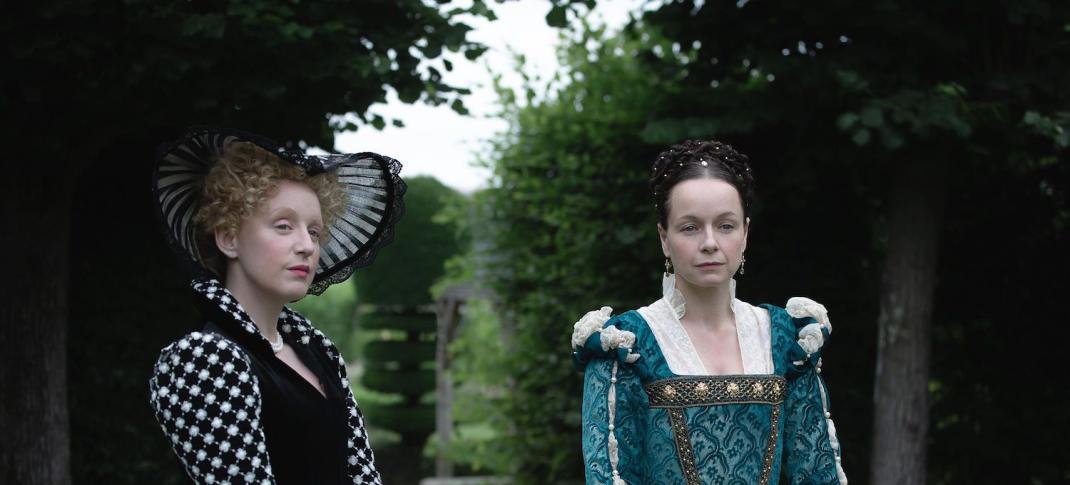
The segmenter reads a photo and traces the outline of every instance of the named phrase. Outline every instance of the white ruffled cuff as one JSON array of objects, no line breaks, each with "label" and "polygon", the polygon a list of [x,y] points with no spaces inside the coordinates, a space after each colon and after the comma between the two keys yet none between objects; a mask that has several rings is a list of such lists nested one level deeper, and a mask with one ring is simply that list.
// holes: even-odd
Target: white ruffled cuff
[{"label": "white ruffled cuff", "polygon": [[832,330],[831,322],[828,317],[828,311],[823,305],[805,297],[793,297],[788,300],[785,310],[793,317],[798,318],[810,317],[814,319],[831,334]]},{"label": "white ruffled cuff", "polygon": [[824,336],[821,330],[821,325],[817,323],[807,325],[800,330],[799,335],[798,342],[808,355],[817,352],[822,346],[824,342]]},{"label": "white ruffled cuff", "polygon": [[600,332],[601,346],[604,351],[608,351],[614,349],[623,348],[629,350],[635,346],[636,337],[635,334],[629,331],[621,330],[614,326],[604,327]]},{"label": "white ruffled cuff", "polygon": [[[610,319],[612,312],[612,307],[604,306],[598,310],[591,311],[587,313],[578,321],[574,325],[574,330],[571,341],[573,348],[579,348],[583,347],[588,338],[596,332],[600,331],[604,324]],[[605,350],[605,340],[603,337],[603,349]]]}]

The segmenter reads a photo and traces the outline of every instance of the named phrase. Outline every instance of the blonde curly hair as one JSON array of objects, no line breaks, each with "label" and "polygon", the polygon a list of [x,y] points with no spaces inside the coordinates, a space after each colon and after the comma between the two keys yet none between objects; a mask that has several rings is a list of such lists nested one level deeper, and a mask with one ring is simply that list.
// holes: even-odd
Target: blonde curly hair
[{"label": "blonde curly hair", "polygon": [[[287,162],[250,141],[231,142],[204,179],[201,191],[201,203],[193,217],[197,228],[197,245],[205,267],[221,276],[225,275],[226,259],[216,246],[214,234],[218,229],[229,235],[237,234],[243,220],[255,213],[265,201],[274,195],[280,180],[289,180],[304,184],[313,190],[319,201],[324,224],[326,228],[344,211],[345,193],[334,172],[329,172],[310,176],[302,168]],[[323,230],[320,239],[321,244],[328,236],[328,230]]]}]

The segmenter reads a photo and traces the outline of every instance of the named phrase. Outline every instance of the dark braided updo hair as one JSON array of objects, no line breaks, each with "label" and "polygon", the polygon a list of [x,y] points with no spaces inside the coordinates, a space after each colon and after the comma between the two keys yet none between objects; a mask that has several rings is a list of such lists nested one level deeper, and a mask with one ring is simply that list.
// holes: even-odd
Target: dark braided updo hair
[{"label": "dark braided updo hair", "polygon": [[754,179],[748,162],[749,158],[733,149],[730,145],[717,141],[688,140],[672,146],[658,155],[653,165],[653,172],[650,182],[657,212],[658,220],[662,227],[667,227],[669,210],[668,199],[671,189],[677,184],[686,180],[700,178],[716,178],[731,184],[738,192],[741,199],[744,221],[748,215],[748,209],[754,197]]}]

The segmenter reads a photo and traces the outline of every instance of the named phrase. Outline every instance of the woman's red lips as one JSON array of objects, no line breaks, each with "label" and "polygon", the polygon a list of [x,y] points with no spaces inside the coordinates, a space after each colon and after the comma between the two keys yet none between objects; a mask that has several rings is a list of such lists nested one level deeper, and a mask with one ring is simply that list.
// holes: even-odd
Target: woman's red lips
[{"label": "woman's red lips", "polygon": [[309,272],[309,266],[305,265],[299,265],[288,268],[288,270],[298,273],[302,276],[306,276]]}]

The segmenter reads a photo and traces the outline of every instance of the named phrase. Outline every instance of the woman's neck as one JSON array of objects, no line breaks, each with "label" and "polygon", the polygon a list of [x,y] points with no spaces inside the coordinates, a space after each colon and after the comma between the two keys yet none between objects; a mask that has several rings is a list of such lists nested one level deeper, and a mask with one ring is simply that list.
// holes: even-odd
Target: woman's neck
[{"label": "woman's neck", "polygon": [[278,336],[277,326],[278,318],[284,305],[282,303],[272,302],[262,297],[252,286],[228,281],[226,287],[253,321],[262,335],[270,341],[275,341]]},{"label": "woman's neck", "polygon": [[712,287],[698,287],[690,284],[681,278],[677,278],[677,287],[684,296],[686,304],[684,317],[689,323],[706,327],[716,330],[734,324],[734,316],[731,309],[732,298],[730,281],[725,284]]}]

